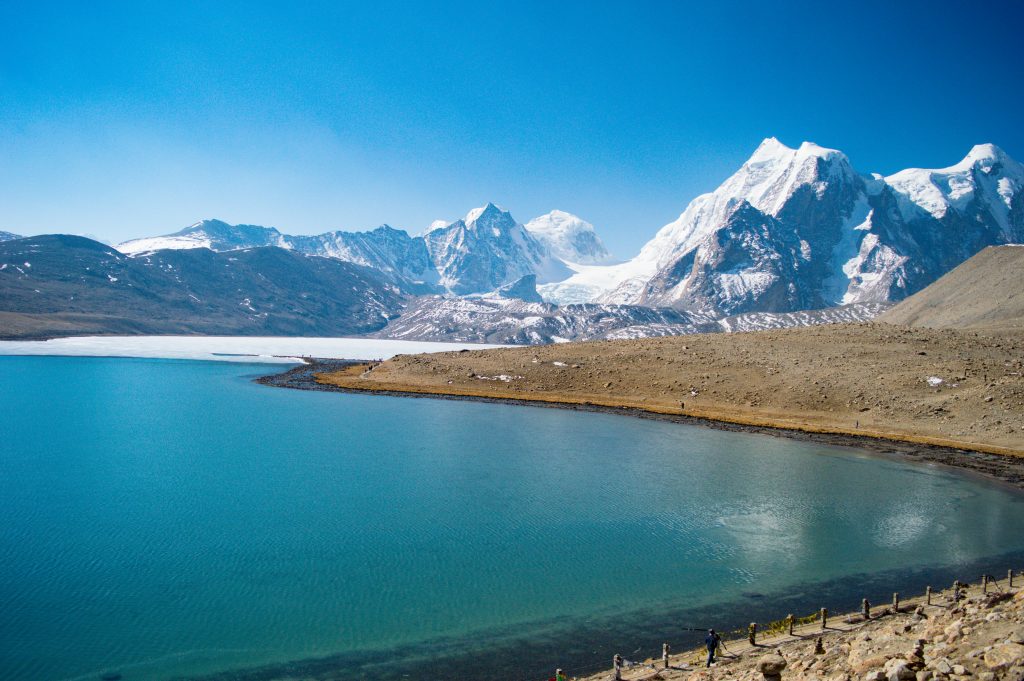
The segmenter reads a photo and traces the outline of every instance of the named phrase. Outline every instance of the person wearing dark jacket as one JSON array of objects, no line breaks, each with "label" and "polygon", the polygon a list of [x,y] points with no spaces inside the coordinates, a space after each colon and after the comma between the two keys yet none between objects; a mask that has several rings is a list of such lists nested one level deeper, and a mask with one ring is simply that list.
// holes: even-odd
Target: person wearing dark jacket
[{"label": "person wearing dark jacket", "polygon": [[721,637],[714,629],[710,629],[705,640],[706,647],[708,651],[707,665],[705,666],[710,667],[715,661],[715,653],[721,641]]}]

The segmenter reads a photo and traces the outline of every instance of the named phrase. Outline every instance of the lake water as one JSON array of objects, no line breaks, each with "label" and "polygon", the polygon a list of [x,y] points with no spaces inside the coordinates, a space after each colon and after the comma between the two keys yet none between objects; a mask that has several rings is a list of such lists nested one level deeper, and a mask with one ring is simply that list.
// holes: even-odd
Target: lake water
[{"label": "lake water", "polygon": [[215,675],[217,679],[333,678],[342,665],[356,678],[546,678],[557,664],[573,670],[607,666],[613,652],[639,657],[659,652],[661,640],[686,643],[682,626],[725,626],[819,608],[854,609],[863,595],[886,599],[893,590],[1001,569],[1024,556],[1024,502],[1014,491],[941,469],[787,439],[600,414],[494,404],[291,391],[257,385],[250,380],[268,367],[188,361],[0,356],[0,678],[40,680],[93,679],[116,670],[126,681]]}]

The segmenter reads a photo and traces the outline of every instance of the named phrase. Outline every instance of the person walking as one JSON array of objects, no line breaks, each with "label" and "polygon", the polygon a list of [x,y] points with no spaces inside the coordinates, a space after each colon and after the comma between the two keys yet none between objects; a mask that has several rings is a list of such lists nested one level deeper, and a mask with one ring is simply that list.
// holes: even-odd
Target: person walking
[{"label": "person walking", "polygon": [[721,636],[713,629],[709,629],[705,642],[708,653],[707,663],[706,666],[709,667],[715,662],[715,654],[718,647],[721,642]]}]

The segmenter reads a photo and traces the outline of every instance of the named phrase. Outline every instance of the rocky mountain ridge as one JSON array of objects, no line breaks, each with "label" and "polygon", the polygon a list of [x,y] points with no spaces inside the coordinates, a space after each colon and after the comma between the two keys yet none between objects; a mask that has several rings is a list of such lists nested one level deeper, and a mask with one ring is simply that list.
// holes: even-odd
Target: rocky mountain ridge
[{"label": "rocky mountain ridge", "polygon": [[742,167],[713,192],[695,198],[677,220],[663,227],[635,258],[619,265],[584,270],[544,292],[550,300],[559,300],[560,291],[586,290],[596,302],[668,306],[711,313],[788,312],[854,303],[894,302],[913,294],[986,246],[1024,241],[1024,168],[993,144],[976,145],[960,163],[935,170],[909,169],[887,177],[859,175],[843,153],[807,142],[793,150],[772,137],[764,141]]},{"label": "rocky mountain ridge", "polygon": [[505,344],[513,345],[558,343],[574,341],[635,339],[696,334],[765,330],[835,323],[867,322],[888,308],[889,304],[867,303],[791,313],[748,313],[722,318],[670,308],[656,308],[645,306],[594,304],[571,304],[558,306],[535,299],[527,300],[497,296],[476,297],[425,296],[416,299],[375,336],[381,338]]},{"label": "rocky mountain ridge", "polygon": [[289,335],[332,336],[361,334],[380,330],[401,309],[405,296],[377,270],[330,258],[306,256],[274,246],[219,254],[208,249],[162,250],[133,259],[108,246],[80,236],[46,235],[0,242],[0,335],[7,337],[43,337],[51,335],[128,333],[141,334],[196,333],[218,335]]},{"label": "rocky mountain ridge", "polygon": [[[436,221],[419,237],[386,225],[364,232],[339,231],[307,236],[287,235],[274,228],[206,220],[171,235],[127,241],[116,248],[136,259],[173,251],[207,250],[222,254],[272,248],[372,268],[384,288],[409,305],[406,320],[394,319],[380,334],[406,337],[415,332],[431,338],[507,338],[514,342],[692,333],[696,329],[737,330],[817,323],[822,320],[862,321],[925,287],[988,245],[1024,242],[1024,167],[992,144],[974,146],[961,162],[943,169],[908,169],[885,177],[858,173],[843,153],[807,142],[793,149],[770,137],[716,190],[693,199],[678,219],[665,226],[630,260],[615,264],[591,224],[558,210],[522,224],[491,202],[452,222]],[[515,308],[511,300],[542,307],[543,311]],[[335,293],[340,302],[353,298],[346,288]],[[469,309],[476,328],[467,327]]]},{"label": "rocky mountain ridge", "polygon": [[[572,272],[537,238],[506,211],[489,203],[452,222],[437,221],[424,235],[410,236],[408,232],[384,225],[367,232],[337,231],[305,236],[284,234],[275,228],[250,225],[230,225],[218,220],[204,220],[173,234],[133,240],[116,245],[118,250],[130,256],[149,254],[160,250],[206,248],[219,252],[271,246],[316,256],[329,257],[378,269],[409,293],[418,294],[448,292],[459,295],[483,293],[511,283],[526,275],[535,274],[543,282],[565,278]],[[574,229],[573,235],[596,253],[603,248],[596,236],[586,243],[588,224],[573,216],[563,214]]]},{"label": "rocky mountain ridge", "polygon": [[453,222],[436,221],[424,235],[415,237],[385,225],[369,233],[335,232],[305,238],[285,235],[272,228],[236,227],[210,220],[173,235],[129,242],[118,247],[132,254],[156,248],[206,246],[215,250],[272,245],[378,267],[410,293],[480,294],[511,284],[526,275],[535,275],[542,298],[555,304],[592,303],[666,307],[720,317],[751,313],[786,313],[855,304],[897,302],[927,285],[986,246],[1024,241],[1024,168],[993,144],[976,145],[961,162],[943,169],[909,169],[887,176],[859,174],[844,154],[806,141],[793,149],[770,137],[716,190],[693,199],[677,220],[665,226],[630,260],[615,265],[591,224],[557,209],[521,225],[507,212],[490,203]]}]

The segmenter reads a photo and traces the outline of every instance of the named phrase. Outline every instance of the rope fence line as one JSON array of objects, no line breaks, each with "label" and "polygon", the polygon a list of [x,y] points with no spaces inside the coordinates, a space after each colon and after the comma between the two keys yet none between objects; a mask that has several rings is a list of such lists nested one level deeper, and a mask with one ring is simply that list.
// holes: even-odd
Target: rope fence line
[{"label": "rope fence line", "polygon": [[[1004,579],[1005,587],[1001,586],[998,579],[988,574],[981,575],[976,585],[956,580],[948,592],[936,592],[928,585],[923,594],[901,601],[899,592],[894,592],[891,604],[872,612],[870,602],[864,597],[860,613],[844,613],[838,621],[829,619],[829,610],[824,607],[813,613],[800,617],[790,614],[784,618],[761,624],[753,622],[748,626],[721,633],[722,640],[715,657],[723,656],[723,650],[731,659],[739,659],[745,653],[774,648],[784,644],[813,638],[813,634],[832,632],[849,631],[881,618],[917,609],[918,607],[951,608],[966,597],[969,589],[974,589],[980,595],[991,593],[1007,594],[1015,587],[1024,586],[1024,572],[1010,569]],[[618,653],[612,658],[610,672],[597,677],[597,681],[642,681],[657,677],[659,670],[667,668],[688,671],[702,670],[708,652],[701,648],[688,649],[680,653],[670,655],[671,645],[665,642],[661,658],[649,657],[642,661],[629,661]],[[597,662],[572,668],[565,678],[574,680],[584,678],[600,668],[609,669],[608,662]],[[548,681],[555,678],[553,673],[550,677],[530,679],[525,681]],[[704,629],[683,628],[690,631],[709,631]]]}]

